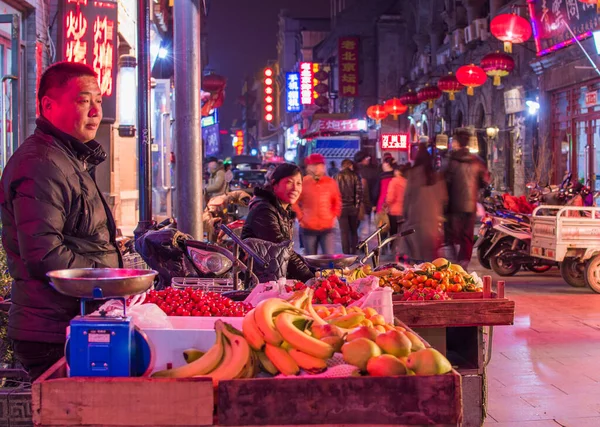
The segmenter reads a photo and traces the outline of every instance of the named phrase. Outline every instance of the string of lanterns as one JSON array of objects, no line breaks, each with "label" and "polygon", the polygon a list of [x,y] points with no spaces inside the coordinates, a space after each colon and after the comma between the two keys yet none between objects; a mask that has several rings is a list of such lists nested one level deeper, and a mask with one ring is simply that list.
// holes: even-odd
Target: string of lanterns
[{"label": "string of lanterns", "polygon": [[[494,86],[500,86],[502,77],[508,76],[515,69],[515,61],[510,55],[513,43],[525,43],[532,35],[532,27],[528,20],[520,16],[515,13],[503,14],[498,15],[491,20],[490,31],[495,37],[504,43],[504,53],[499,51],[488,54],[483,57],[479,66],[473,64],[461,66],[455,74],[451,73],[440,78],[435,86],[427,84],[416,92],[410,90],[397,98],[393,98],[380,105],[371,106],[367,111],[367,116],[379,123],[390,114],[394,119],[408,111],[412,113],[414,108],[422,103],[427,103],[429,108],[433,108],[434,102],[441,97],[443,93],[447,93],[450,101],[455,100],[455,95],[466,88],[468,96],[474,96],[474,89],[486,83],[488,76],[492,78]],[[600,5],[600,0],[579,0],[580,2]]]}]

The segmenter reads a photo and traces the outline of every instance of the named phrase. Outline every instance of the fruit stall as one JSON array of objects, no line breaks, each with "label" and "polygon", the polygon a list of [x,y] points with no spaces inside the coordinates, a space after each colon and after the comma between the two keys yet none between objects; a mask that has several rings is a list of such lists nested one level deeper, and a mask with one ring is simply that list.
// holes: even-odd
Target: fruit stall
[{"label": "fruit stall", "polygon": [[[339,278],[322,278],[303,286],[295,283],[266,286],[253,304],[231,302],[214,293],[192,288],[144,292],[145,284],[137,283],[135,293],[128,284],[136,277],[120,277],[113,271],[110,279],[103,278],[98,286],[87,283],[71,286],[76,275],[71,271],[68,278],[55,276],[52,283],[57,290],[72,294],[76,288],[82,298],[106,296],[122,299],[122,312],[110,301],[99,310],[99,315],[80,315],[71,322],[65,356],[32,385],[32,411],[34,424],[48,426],[164,426],[319,425],[324,426],[421,425],[462,426],[462,378],[444,355],[432,347],[401,321],[390,321],[390,312],[379,308],[391,304],[391,291],[379,286],[376,276],[363,277],[365,283],[351,286]],[[136,345],[121,346],[124,335]],[[143,299],[124,297],[143,292]],[[346,296],[353,301],[331,302]],[[274,290],[283,297],[269,296]],[[113,280],[117,288],[109,289]],[[146,278],[153,273],[140,273]],[[183,303],[185,312],[178,310]]]}]

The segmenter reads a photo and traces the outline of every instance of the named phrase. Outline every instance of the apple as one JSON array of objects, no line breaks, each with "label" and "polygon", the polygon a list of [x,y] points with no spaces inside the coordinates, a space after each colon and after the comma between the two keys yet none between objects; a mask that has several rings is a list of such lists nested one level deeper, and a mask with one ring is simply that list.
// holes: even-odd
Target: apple
[{"label": "apple", "polygon": [[376,341],[377,345],[386,353],[398,357],[403,357],[408,356],[411,352],[412,344],[410,339],[403,333],[396,330],[392,330],[377,336]]}]

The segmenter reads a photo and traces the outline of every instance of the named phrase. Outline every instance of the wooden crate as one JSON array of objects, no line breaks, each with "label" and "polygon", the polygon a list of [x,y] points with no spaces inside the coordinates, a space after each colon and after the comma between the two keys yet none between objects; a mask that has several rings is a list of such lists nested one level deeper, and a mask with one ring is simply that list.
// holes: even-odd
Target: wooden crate
[{"label": "wooden crate", "polygon": [[177,379],[125,378],[103,378],[99,377],[81,378],[66,378],[66,362],[64,358],[59,361],[32,385],[32,414],[34,425],[45,426],[203,426],[213,425],[214,405],[214,390],[212,380],[204,378]]},{"label": "wooden crate", "polygon": [[462,419],[461,377],[456,371],[445,375],[427,376],[322,378],[262,379],[223,381],[218,386],[217,424],[226,426],[251,425],[280,425],[293,426],[309,424],[338,425],[447,425],[458,426]]},{"label": "wooden crate", "polygon": [[483,298],[481,299],[471,299],[436,301],[408,301],[402,302],[394,301],[394,316],[411,327],[441,327],[464,326],[483,326],[510,325],[514,324],[515,302],[502,298]]}]

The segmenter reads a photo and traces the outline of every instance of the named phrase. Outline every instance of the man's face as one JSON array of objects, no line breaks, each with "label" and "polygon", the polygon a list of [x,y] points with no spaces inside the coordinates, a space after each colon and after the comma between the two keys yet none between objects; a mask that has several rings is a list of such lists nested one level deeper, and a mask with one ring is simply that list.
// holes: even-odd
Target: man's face
[{"label": "man's face", "polygon": [[326,173],[326,169],[325,164],[321,163],[317,164],[314,164],[307,166],[307,171],[311,174],[315,176],[320,177],[324,176]]},{"label": "man's face", "polygon": [[368,166],[370,164],[371,160],[371,158],[369,157],[367,157],[361,161],[360,164],[364,166]]},{"label": "man's face", "polygon": [[217,162],[209,162],[208,165],[208,170],[210,173],[214,173],[217,169]]},{"label": "man's face", "polygon": [[103,116],[102,111],[102,98],[100,89],[96,78],[91,76],[81,76],[68,81],[65,87],[61,89],[55,89],[42,99],[43,115],[58,129],[74,137],[85,144],[94,139]]}]

